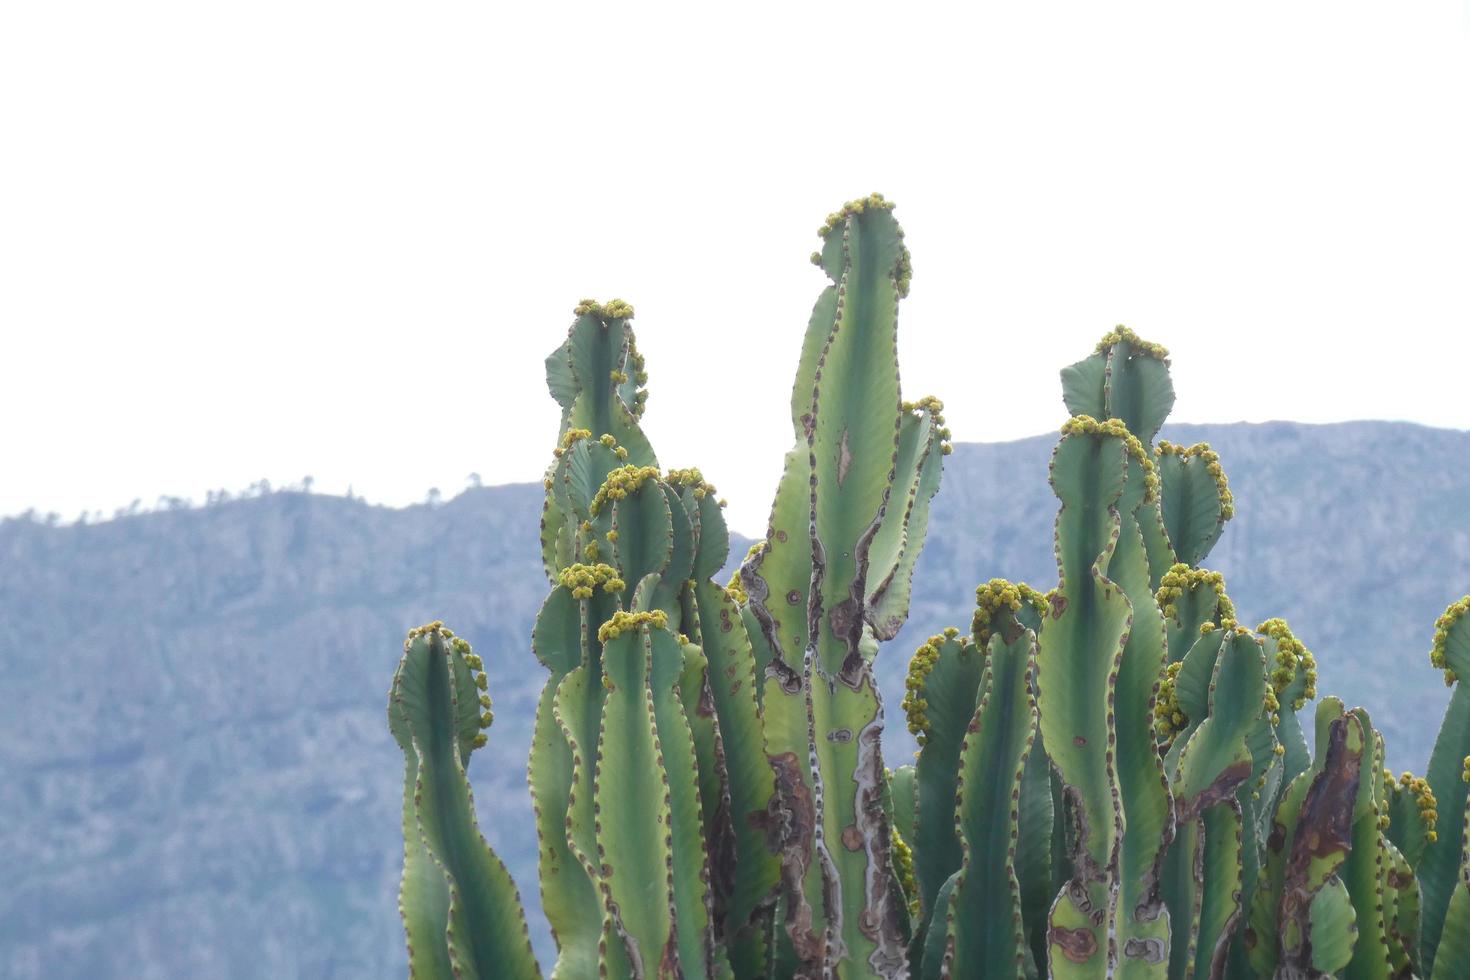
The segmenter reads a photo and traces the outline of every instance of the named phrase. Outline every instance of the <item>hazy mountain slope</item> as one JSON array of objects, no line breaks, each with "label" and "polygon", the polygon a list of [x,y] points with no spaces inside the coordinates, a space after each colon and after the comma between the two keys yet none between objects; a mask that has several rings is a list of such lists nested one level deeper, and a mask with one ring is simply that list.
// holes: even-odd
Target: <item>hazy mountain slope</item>
[{"label": "hazy mountain slope", "polygon": [[[0,892],[0,977],[354,977],[403,975],[404,956],[394,900],[400,858],[398,756],[382,714],[403,630],[430,618],[446,619],[485,656],[497,705],[491,741],[470,766],[484,830],[515,871],[543,950],[524,762],[533,705],[545,673],[526,650],[532,619],[547,588],[537,557],[538,485],[473,490],[442,506],[390,510],[339,498],[286,494],[71,528],[11,520],[0,526],[0,827],[0,859],[9,887]],[[1284,614],[1319,656],[1324,688],[1366,705],[1388,734],[1394,765],[1422,767],[1446,695],[1425,656],[1434,617],[1470,585],[1470,433],[1379,423],[1308,425],[1173,427],[1177,442],[1208,438],[1221,452],[1241,510],[1212,557],[1247,620]],[[950,623],[966,626],[975,582],[999,574],[1048,586],[1056,576],[1050,550],[1055,503],[1045,483],[1051,436],[999,445],[961,445],[951,457],[918,576],[913,621],[881,659],[894,764],[910,750],[898,705],[908,655],[923,635]]]},{"label": "hazy mountain slope", "polygon": [[471,492],[440,508],[381,509],[337,498],[282,494],[200,510],[147,515],[90,527],[49,528],[12,521],[0,528],[0,650],[9,704],[0,717],[0,853],[9,883],[0,893],[0,977],[364,977],[400,974],[404,956],[394,900],[400,852],[401,759],[385,728],[386,691],[406,627],[441,616],[484,649],[497,700],[496,738],[474,763],[485,830],[495,845],[535,859],[523,771],[538,668],[521,649],[546,588],[536,548],[540,487],[520,486]]}]

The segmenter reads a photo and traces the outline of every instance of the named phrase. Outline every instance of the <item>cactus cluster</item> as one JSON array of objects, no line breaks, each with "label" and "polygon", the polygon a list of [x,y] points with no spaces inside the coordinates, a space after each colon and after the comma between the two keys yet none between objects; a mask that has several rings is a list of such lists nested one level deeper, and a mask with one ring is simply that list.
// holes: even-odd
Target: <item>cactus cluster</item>
[{"label": "cactus cluster", "polygon": [[[1470,786],[1470,697],[1456,681],[1470,672],[1470,598],[1453,605],[1436,625],[1430,660],[1455,688],[1426,778],[1386,771],[1383,738],[1364,711],[1325,697],[1315,706],[1313,751],[1298,717],[1316,697],[1316,658],[1279,617],[1245,628],[1219,574],[1201,566],[1236,509],[1219,456],[1205,444],[1182,448],[1156,438],[1174,402],[1168,351],[1119,326],[1061,376],[1067,418],[1051,461],[1058,581],[1046,591],[996,578],[978,586],[971,628],[933,635],[913,654],[902,709],[921,746],[912,765],[886,766],[874,659],[907,619],[912,576],[951,442],[938,399],[903,400],[896,358],[897,303],[908,291],[912,264],[889,201],[872,194],[829,215],[813,260],[828,277],[808,323],[790,404],[794,439],[763,536],[725,586],[714,581],[730,557],[723,505],[698,469],[662,469],[640,426],[648,380],[624,301],[579,303],[568,336],[545,363],[562,422],[546,477],[540,544],[549,586],[530,644],[546,671],[529,758],[543,906],[557,947],[551,977],[896,978],[1470,977],[1470,862],[1465,825]],[[514,884],[478,831],[465,766],[493,721],[481,662],[465,641],[435,622],[410,633],[389,697],[389,726],[404,755],[404,870],[399,893],[412,977],[541,977]]]}]

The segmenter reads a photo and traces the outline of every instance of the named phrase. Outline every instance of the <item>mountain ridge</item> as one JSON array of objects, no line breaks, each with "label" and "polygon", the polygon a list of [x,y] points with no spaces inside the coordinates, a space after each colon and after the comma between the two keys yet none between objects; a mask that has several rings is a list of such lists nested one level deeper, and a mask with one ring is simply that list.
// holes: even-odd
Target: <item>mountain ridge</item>
[{"label": "mountain ridge", "polygon": [[[0,899],[0,975],[10,977],[357,976],[404,972],[403,940],[394,905],[401,854],[399,818],[401,762],[382,716],[404,629],[435,618],[448,622],[484,656],[497,712],[489,744],[470,765],[483,831],[515,872],[544,961],[549,947],[539,911],[524,759],[543,671],[529,653],[530,622],[547,590],[537,543],[539,483],[470,489],[441,504],[394,508],[296,491],[83,524],[0,521],[0,653],[11,708],[0,716],[0,855],[14,883]],[[1470,469],[1446,464],[1470,458],[1470,432],[1391,422],[1273,423],[1167,426],[1163,436],[1177,442],[1210,441],[1220,453],[1240,510],[1205,564],[1223,572],[1246,625],[1285,615],[1321,663],[1321,690],[1368,706],[1388,738],[1393,765],[1421,769],[1447,694],[1426,659],[1435,616],[1470,588]],[[916,577],[912,620],[879,657],[889,721],[884,750],[894,766],[912,750],[898,707],[908,657],[924,636],[950,624],[967,627],[975,584],[998,575],[1046,587],[1056,578],[1050,542],[1057,503],[1045,484],[1053,436],[958,446],[949,461]]]}]

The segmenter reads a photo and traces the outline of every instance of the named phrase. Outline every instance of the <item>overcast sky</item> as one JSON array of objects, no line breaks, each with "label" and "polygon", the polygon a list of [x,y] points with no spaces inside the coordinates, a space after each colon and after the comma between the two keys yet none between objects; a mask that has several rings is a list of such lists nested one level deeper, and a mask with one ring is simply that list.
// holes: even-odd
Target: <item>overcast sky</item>
[{"label": "overcast sky", "polygon": [[957,441],[1013,439],[1052,429],[1063,419],[1056,371],[1121,322],[1174,351],[1178,421],[1399,419],[1470,428],[1470,4],[1463,0],[1374,3],[1083,4],[861,5],[674,5],[626,10],[558,4],[190,3],[6,3],[0,14],[0,511],[79,512],[314,475],[317,489],[399,504],[459,491],[472,471],[489,483],[539,479],[558,423],[541,371],[582,296],[631,300],[651,379],[646,425],[666,466],[699,465],[729,499],[734,526],[760,530],[790,433],[786,406],[802,330],[823,276],[806,261],[824,214],[847,198],[878,190],[895,200],[914,256],[913,290],[900,315],[904,394],[942,396]]}]

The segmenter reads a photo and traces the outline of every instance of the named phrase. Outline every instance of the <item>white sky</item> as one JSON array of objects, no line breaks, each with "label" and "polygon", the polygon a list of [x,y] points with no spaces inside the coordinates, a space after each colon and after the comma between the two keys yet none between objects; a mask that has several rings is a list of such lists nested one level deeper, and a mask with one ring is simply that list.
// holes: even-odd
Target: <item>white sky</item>
[{"label": "white sky", "polygon": [[646,425],[666,466],[699,465],[730,500],[732,525],[759,531],[790,435],[786,406],[801,333],[823,278],[806,260],[822,217],[842,200],[878,189],[898,203],[916,268],[900,326],[905,394],[940,394],[957,441],[1003,440],[1047,431],[1063,418],[1056,372],[1119,321],[1174,350],[1178,421],[1399,419],[1470,428],[1470,2],[1055,4],[829,6],[684,4],[626,10],[561,4],[191,3],[8,3],[0,17],[0,512],[93,510],[313,474],[317,488],[396,504],[459,491],[472,470],[490,483],[538,479],[555,435],[556,413],[542,381],[542,359],[562,338],[580,296],[631,300],[652,380]]}]

